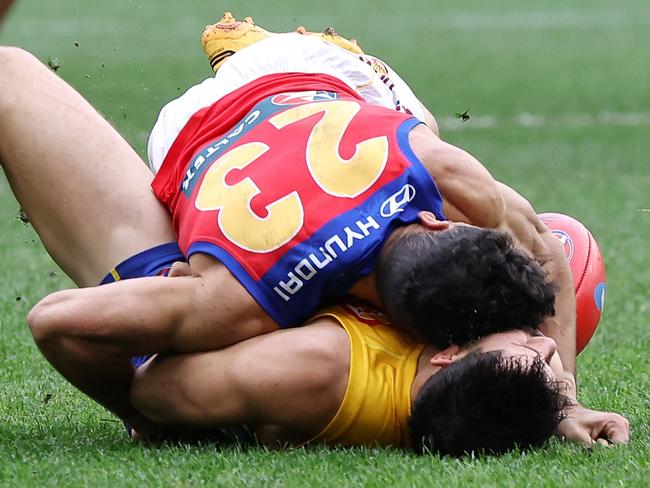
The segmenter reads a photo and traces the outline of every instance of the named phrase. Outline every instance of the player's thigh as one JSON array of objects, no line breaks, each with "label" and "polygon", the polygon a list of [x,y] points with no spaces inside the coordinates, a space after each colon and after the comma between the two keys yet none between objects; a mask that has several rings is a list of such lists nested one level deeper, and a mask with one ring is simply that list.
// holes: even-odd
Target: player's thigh
[{"label": "player's thigh", "polygon": [[18,48],[0,48],[0,158],[13,191],[49,252],[62,268],[80,285],[96,284],[113,266],[139,251],[174,239],[168,215],[153,195],[150,186],[152,175],[140,158],[121,136],[73,89],[31,55]]}]

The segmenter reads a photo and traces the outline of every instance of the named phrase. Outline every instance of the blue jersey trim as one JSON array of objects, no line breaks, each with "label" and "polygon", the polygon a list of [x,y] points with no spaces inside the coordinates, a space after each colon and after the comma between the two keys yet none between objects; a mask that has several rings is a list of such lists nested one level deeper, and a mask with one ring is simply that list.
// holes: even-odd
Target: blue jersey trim
[{"label": "blue jersey trim", "polygon": [[428,209],[434,213],[439,220],[447,220],[442,210],[442,197],[435,181],[413,150],[410,145],[408,138],[411,130],[418,125],[424,123],[415,118],[404,121],[399,127],[397,133],[397,139],[399,147],[404,156],[412,163],[413,173],[417,180],[431,185],[433,190],[432,195],[427,195]]},{"label": "blue jersey trim", "polygon": [[138,369],[152,357],[153,357],[153,353],[148,355],[136,356],[131,358],[131,362],[135,369]]},{"label": "blue jersey trim", "polygon": [[186,261],[185,257],[176,242],[170,242],[153,247],[141,252],[127,259],[115,267],[113,271],[107,274],[99,284],[102,285],[120,280],[150,276],[156,276],[164,269],[170,267],[175,261]]},{"label": "blue jersey trim", "polygon": [[[115,267],[112,272],[107,274],[101,282],[100,285],[128,279],[152,276],[157,276],[163,270],[170,267],[175,261],[186,261],[176,241],[159,245],[141,252],[127,259]],[[142,366],[153,355],[144,355],[131,358],[131,363],[136,369]]]},{"label": "blue jersey trim", "polygon": [[275,305],[268,297],[265,291],[267,285],[262,281],[256,281],[240,263],[226,251],[214,243],[203,241],[197,241],[190,245],[188,252],[188,260],[194,253],[202,253],[207,254],[221,261],[266,312],[283,328],[300,325],[304,318],[294,313],[288,306],[280,310]]}]

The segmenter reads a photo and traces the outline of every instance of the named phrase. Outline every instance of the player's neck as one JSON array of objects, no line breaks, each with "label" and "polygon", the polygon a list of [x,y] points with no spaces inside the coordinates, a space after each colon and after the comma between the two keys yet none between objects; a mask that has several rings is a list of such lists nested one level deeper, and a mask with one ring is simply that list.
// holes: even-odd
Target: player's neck
[{"label": "player's neck", "polygon": [[352,286],[349,292],[350,294],[367,302],[383,310],[383,306],[376,291],[375,282],[375,275],[374,271],[372,273],[362,278]]}]

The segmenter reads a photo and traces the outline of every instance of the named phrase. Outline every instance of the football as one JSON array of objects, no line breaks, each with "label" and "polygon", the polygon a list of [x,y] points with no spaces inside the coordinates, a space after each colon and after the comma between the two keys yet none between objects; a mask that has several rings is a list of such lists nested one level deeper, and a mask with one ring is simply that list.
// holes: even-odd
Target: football
[{"label": "football", "polygon": [[572,271],[576,298],[576,352],[580,353],[586,346],[592,337],[598,325],[604,305],[606,285],[604,262],[596,240],[591,233],[581,222],[567,215],[556,213],[546,213],[538,215],[549,229],[563,244],[566,258]]}]

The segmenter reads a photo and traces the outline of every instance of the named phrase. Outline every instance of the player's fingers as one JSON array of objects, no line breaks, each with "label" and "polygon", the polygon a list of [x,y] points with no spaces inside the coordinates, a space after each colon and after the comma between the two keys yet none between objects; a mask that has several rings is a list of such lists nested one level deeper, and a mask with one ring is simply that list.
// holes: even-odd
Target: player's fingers
[{"label": "player's fingers", "polygon": [[566,419],[561,422],[559,430],[561,437],[572,442],[578,443],[588,448],[593,446],[594,441],[586,429],[571,419]]},{"label": "player's fingers", "polygon": [[606,439],[600,438],[596,440],[597,444],[607,447],[611,446],[610,445],[610,444]]},{"label": "player's fingers", "polygon": [[630,432],[629,425],[629,421],[625,418],[621,416],[617,416],[617,418],[613,419],[607,425],[605,431],[609,440],[614,443],[625,443],[629,441],[629,436]]},{"label": "player's fingers", "polygon": [[173,263],[171,268],[168,274],[168,277],[191,276],[192,274],[191,270],[189,266],[186,262],[177,261]]}]

